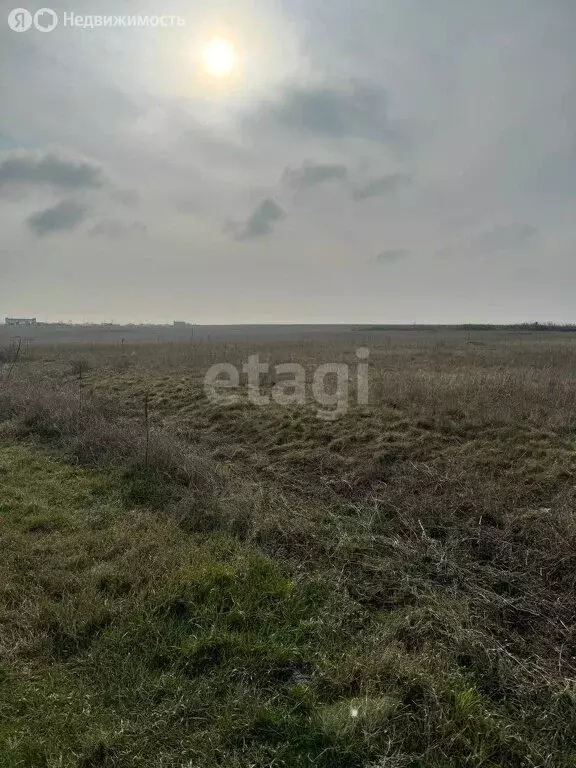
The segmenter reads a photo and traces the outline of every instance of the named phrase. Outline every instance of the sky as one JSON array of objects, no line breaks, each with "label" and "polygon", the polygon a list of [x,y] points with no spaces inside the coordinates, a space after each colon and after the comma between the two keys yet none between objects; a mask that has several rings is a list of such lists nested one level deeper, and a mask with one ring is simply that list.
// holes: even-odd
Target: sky
[{"label": "sky", "polygon": [[[78,0],[50,5],[60,20],[54,31],[13,31],[6,22],[14,3],[0,0],[0,316],[34,316],[47,321],[245,323],[431,323],[576,321],[576,2],[572,0],[165,0]],[[164,27],[73,27],[63,21],[69,12],[82,15],[174,15],[183,24]],[[231,54],[233,63],[223,76],[206,67],[206,51],[216,38]],[[26,5],[33,14],[43,3]]]}]

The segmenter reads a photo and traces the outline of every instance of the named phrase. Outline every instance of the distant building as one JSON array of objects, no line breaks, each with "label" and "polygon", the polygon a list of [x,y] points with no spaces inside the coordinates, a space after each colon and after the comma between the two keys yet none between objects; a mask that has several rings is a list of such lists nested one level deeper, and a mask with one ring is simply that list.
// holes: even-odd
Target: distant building
[{"label": "distant building", "polygon": [[174,321],[173,323],[173,327],[176,328],[184,328],[189,327],[189,323],[185,321]]},{"label": "distant building", "polygon": [[7,326],[37,326],[37,318],[8,318],[4,319]]}]

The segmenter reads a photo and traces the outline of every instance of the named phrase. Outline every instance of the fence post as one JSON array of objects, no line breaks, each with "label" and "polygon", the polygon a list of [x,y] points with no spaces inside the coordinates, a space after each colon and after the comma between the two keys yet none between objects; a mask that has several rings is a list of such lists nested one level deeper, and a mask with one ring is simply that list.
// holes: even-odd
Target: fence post
[{"label": "fence post", "polygon": [[22,347],[22,340],[19,336],[18,343],[15,349],[12,362],[7,372],[4,382],[6,385],[19,359]]},{"label": "fence post", "polygon": [[148,470],[149,460],[149,444],[150,440],[149,419],[149,396],[150,395],[146,394],[144,400],[144,406],[145,428],[146,439],[145,446],[145,469]]},{"label": "fence post", "polygon": [[79,390],[79,420],[80,422],[82,417],[83,395],[83,366],[80,362],[78,374]]}]

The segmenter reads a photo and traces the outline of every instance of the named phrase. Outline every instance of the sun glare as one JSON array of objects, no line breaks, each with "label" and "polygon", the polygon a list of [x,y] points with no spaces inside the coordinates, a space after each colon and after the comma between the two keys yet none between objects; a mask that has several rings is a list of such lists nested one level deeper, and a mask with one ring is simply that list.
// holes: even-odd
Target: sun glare
[{"label": "sun glare", "polygon": [[223,38],[215,37],[208,42],[203,48],[201,57],[204,69],[210,75],[217,78],[223,78],[231,75],[234,71],[237,65],[237,54],[235,48],[230,42]]}]

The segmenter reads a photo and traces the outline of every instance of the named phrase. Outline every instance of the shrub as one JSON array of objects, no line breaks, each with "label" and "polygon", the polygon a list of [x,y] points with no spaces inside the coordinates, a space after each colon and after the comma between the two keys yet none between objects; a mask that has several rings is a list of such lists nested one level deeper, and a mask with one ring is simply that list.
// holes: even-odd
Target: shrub
[{"label": "shrub", "polygon": [[78,359],[71,362],[71,371],[73,375],[82,378],[92,367],[91,363],[85,359]]}]

